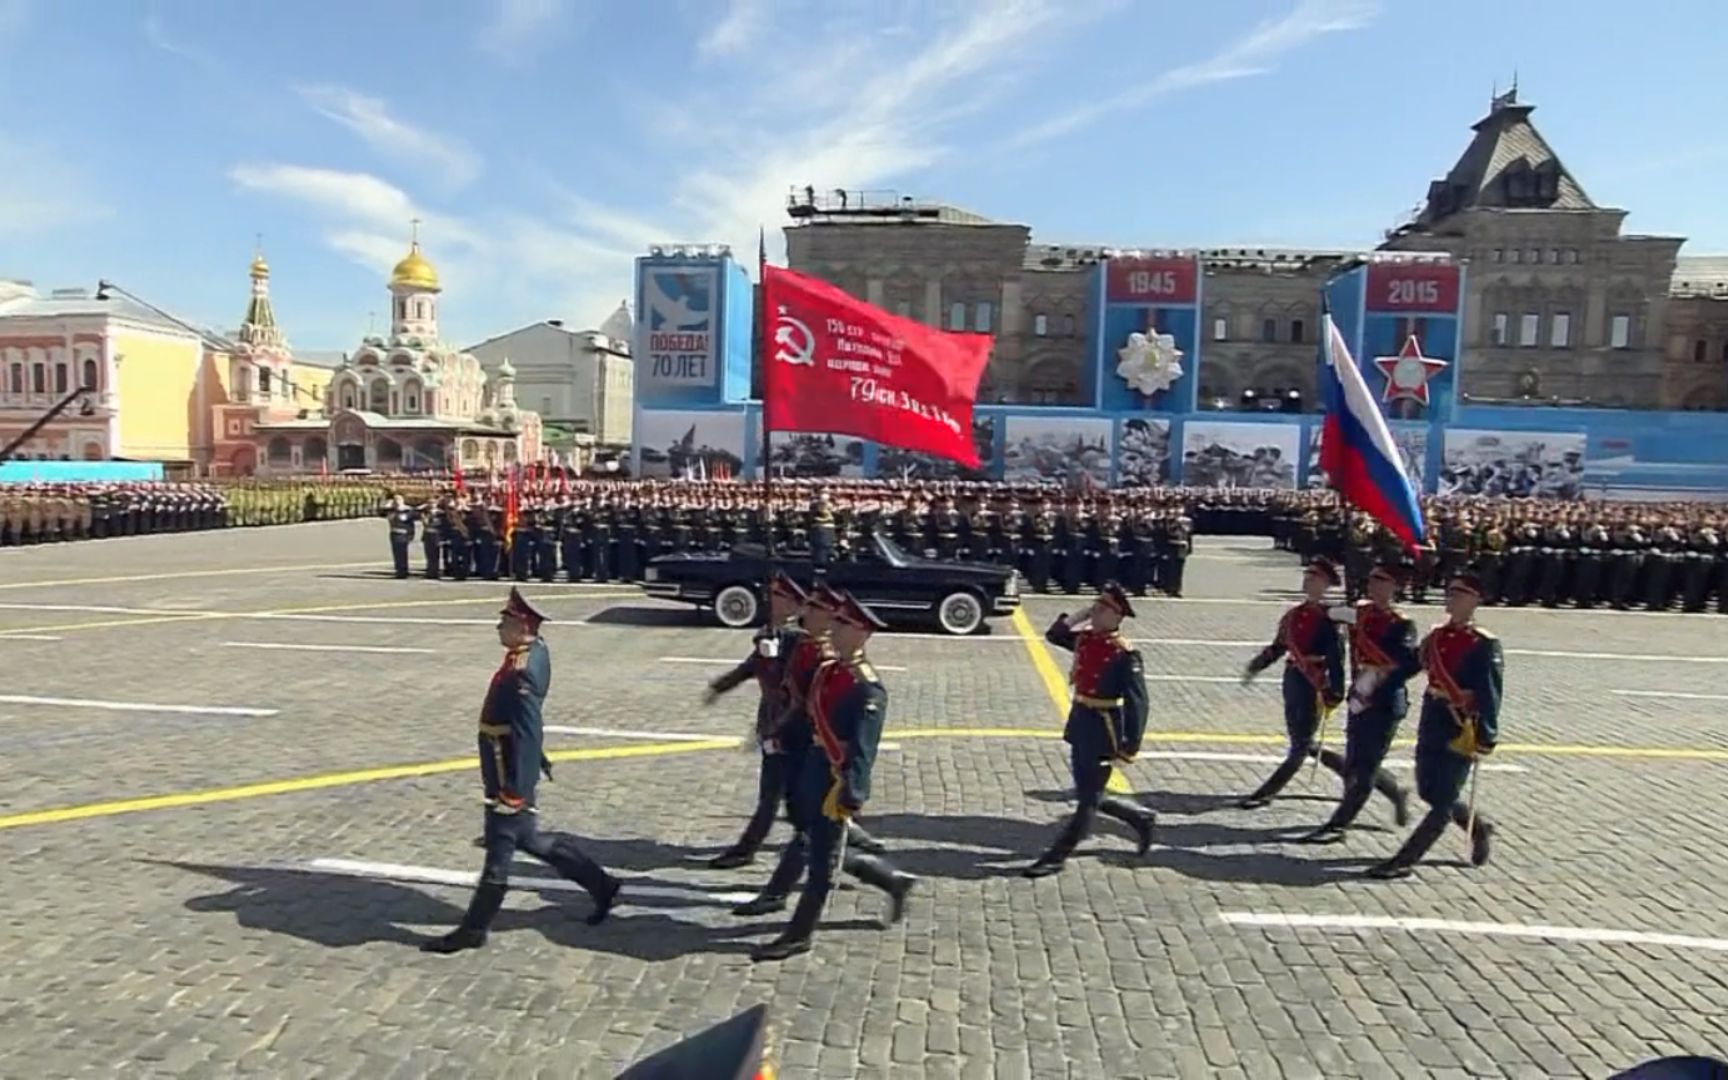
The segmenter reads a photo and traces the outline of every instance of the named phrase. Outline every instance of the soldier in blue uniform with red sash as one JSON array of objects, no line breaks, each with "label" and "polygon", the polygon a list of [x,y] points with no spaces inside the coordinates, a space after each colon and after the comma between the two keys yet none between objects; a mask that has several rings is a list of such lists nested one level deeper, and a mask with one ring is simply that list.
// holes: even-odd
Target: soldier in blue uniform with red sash
[{"label": "soldier in blue uniform with red sash", "polygon": [[807,835],[809,867],[804,888],[790,922],[780,936],[752,952],[755,960],[777,960],[808,951],[838,867],[887,893],[891,901],[890,924],[900,920],[909,891],[917,879],[898,870],[881,857],[846,851],[847,821],[864,806],[870,794],[872,771],[887,711],[887,693],[864,653],[869,636],[883,625],[877,616],[848,593],[840,593],[832,624],[833,656],[822,659],[813,677],[806,708],[812,744],[802,753],[793,782],[794,821]]},{"label": "soldier in blue uniform with red sash", "polygon": [[751,654],[730,671],[710,682],[705,698],[706,705],[745,682],[754,679],[760,688],[755,733],[761,755],[757,804],[739,840],[708,863],[718,869],[738,868],[752,862],[786,796],[788,753],[781,748],[779,731],[787,705],[787,663],[809,636],[798,622],[798,615],[808,598],[802,589],[784,573],[776,573],[769,585],[769,623],[754,636]]},{"label": "soldier in blue uniform with red sash", "polygon": [[1474,572],[1455,574],[1445,594],[1449,621],[1430,631],[1419,646],[1419,657],[1428,682],[1421,709],[1415,756],[1417,794],[1430,808],[1400,850],[1390,859],[1368,870],[1370,876],[1383,879],[1406,878],[1445,829],[1449,820],[1470,831],[1472,866],[1488,862],[1493,826],[1459,799],[1479,760],[1491,754],[1498,740],[1503,683],[1503,656],[1499,640],[1473,623],[1482,593],[1482,582]]},{"label": "soldier in blue uniform with red sash", "polygon": [[1369,598],[1353,608],[1334,608],[1331,617],[1349,627],[1351,687],[1348,699],[1346,748],[1344,758],[1344,794],[1330,819],[1303,840],[1313,843],[1339,842],[1376,789],[1393,802],[1398,825],[1408,824],[1407,794],[1381,766],[1408,708],[1406,684],[1421,668],[1417,653],[1416,624],[1392,606],[1402,577],[1396,564],[1381,562],[1367,574],[1366,590]]},{"label": "soldier in blue uniform with red sash", "polygon": [[1100,812],[1127,823],[1136,833],[1138,853],[1144,854],[1151,844],[1155,820],[1153,812],[1133,801],[1105,794],[1115,764],[1131,762],[1139,751],[1147,722],[1148,702],[1141,657],[1120,634],[1121,621],[1135,615],[1125,590],[1114,581],[1104,584],[1095,603],[1075,616],[1060,615],[1047,631],[1046,641],[1074,654],[1070,677],[1073,693],[1063,739],[1070,745],[1071,769],[1076,788],[1077,807],[1049,849],[1022,872],[1029,879],[1057,874],[1078,845],[1089,835]]},{"label": "soldier in blue uniform with red sash", "polygon": [[[836,658],[830,637],[835,615],[845,604],[844,596],[819,580],[805,599],[799,615],[802,630],[783,660],[773,738],[781,757],[782,791],[787,813],[795,831],[776,864],[769,879],[756,897],[732,909],[735,915],[758,916],[782,911],[791,893],[805,873],[809,856],[806,832],[800,820],[795,781],[813,739],[808,711],[814,677],[824,664]],[[867,853],[881,853],[884,845],[851,818],[846,823],[847,845]]]},{"label": "soldier in blue uniform with red sash", "polygon": [[618,894],[621,885],[567,837],[551,838],[537,830],[535,790],[543,766],[543,704],[552,677],[549,653],[538,631],[547,618],[513,588],[496,628],[506,653],[488,688],[479,721],[478,749],[485,804],[485,859],[479,885],[458,929],[421,945],[425,952],[452,953],[485,945],[488,928],[504,902],[514,853],[523,850],[584,887],[595,905],[587,920],[593,926],[605,919]]},{"label": "soldier in blue uniform with red sash", "polygon": [[1256,791],[1238,802],[1241,808],[1250,809],[1268,806],[1308,760],[1318,754],[1327,767],[1341,774],[1345,771],[1342,755],[1321,748],[1316,739],[1323,718],[1342,701],[1344,694],[1344,640],[1332,620],[1326,598],[1327,590],[1341,584],[1337,567],[1326,558],[1315,558],[1305,567],[1302,582],[1305,600],[1286,611],[1280,620],[1275,640],[1248,662],[1243,675],[1243,685],[1282,657],[1285,663],[1281,687],[1288,745],[1286,758]]}]

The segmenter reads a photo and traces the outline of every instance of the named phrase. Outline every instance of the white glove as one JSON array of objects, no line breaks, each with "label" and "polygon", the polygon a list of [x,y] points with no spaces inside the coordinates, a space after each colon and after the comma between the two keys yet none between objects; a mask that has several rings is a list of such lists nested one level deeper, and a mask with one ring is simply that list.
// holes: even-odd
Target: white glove
[{"label": "white glove", "polygon": [[1353,716],[1365,710],[1368,704],[1364,698],[1353,693],[1349,698],[1348,709],[1348,714]]},{"label": "white glove", "polygon": [[1357,623],[1357,612],[1354,607],[1347,605],[1338,605],[1328,608],[1328,616],[1332,621],[1352,626]]},{"label": "white glove", "polygon": [[1356,680],[1352,692],[1352,696],[1365,699],[1374,693],[1384,678],[1384,673],[1378,670],[1373,670],[1364,673]]}]

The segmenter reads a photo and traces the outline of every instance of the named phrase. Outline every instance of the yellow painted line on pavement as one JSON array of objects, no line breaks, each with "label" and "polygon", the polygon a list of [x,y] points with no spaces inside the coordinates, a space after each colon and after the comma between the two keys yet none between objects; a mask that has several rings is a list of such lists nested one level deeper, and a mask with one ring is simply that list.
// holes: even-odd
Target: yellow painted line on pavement
[{"label": "yellow painted line on pavement", "polygon": [[[101,802],[0,815],[0,830],[187,807],[470,770],[477,766],[471,756],[456,759],[340,772],[234,786]],[[1506,743],[1499,746],[1497,756],[1566,756],[1728,762],[1728,749],[1707,748],[1614,746],[1591,744]],[[713,738],[550,751],[546,755],[553,762],[626,760],[698,752],[737,749],[741,740],[735,737],[717,736]],[[886,733],[894,741],[933,739],[1061,739],[1061,730],[1048,728],[976,727],[893,729]],[[1148,732],[1146,743],[1284,746],[1282,736],[1231,732]],[[1399,740],[1395,745],[1409,747],[1412,740]]]},{"label": "yellow painted line on pavement", "polygon": [[[1011,617],[1012,624],[1024,644],[1033,665],[1043,684],[1059,718],[1065,722],[1070,706],[1067,681],[1059,667],[1051,656],[1045,643],[1035,630],[1022,608],[1016,608]],[[1132,790],[1123,775],[1122,767],[1112,768],[1106,787],[1109,792],[1128,795]]]},{"label": "yellow painted line on pavement", "polygon": [[391,563],[370,561],[344,564],[297,564],[129,575],[38,581],[14,582],[0,585],[0,590],[70,587],[88,585],[145,582],[199,578],[265,574],[285,572],[388,567]]},{"label": "yellow painted line on pavement", "polygon": [[[477,769],[473,756],[458,759],[331,773],[229,787],[92,803],[0,816],[0,830],[226,802],[396,779],[412,778]],[[733,748],[739,744],[737,738],[718,738],[703,742],[686,741],[570,750],[548,751],[547,756],[552,762],[614,760]]]}]

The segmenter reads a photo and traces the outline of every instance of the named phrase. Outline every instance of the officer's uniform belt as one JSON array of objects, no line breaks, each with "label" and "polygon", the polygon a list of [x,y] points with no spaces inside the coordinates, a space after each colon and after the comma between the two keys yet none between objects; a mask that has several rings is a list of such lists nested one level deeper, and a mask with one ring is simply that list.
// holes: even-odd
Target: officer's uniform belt
[{"label": "officer's uniform belt", "polygon": [[481,723],[479,726],[479,734],[491,737],[502,737],[510,734],[512,729],[507,725],[491,724]]},{"label": "officer's uniform belt", "polygon": [[1123,706],[1124,702],[1122,698],[1105,698],[1076,693],[1073,699],[1075,703],[1090,708],[1099,710],[1119,708]]}]

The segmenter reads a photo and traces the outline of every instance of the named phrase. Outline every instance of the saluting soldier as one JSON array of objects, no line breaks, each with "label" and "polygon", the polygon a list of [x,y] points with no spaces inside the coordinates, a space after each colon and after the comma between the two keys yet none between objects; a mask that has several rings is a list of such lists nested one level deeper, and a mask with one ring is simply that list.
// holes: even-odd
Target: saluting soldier
[{"label": "saluting soldier", "polygon": [[429,498],[423,507],[422,538],[425,561],[425,577],[430,580],[438,580],[441,576],[444,523],[445,513],[443,507]]},{"label": "saluting soldier", "polygon": [[1338,572],[1332,561],[1318,556],[1305,567],[1301,584],[1306,598],[1282,615],[1274,640],[1247,663],[1242,679],[1244,686],[1281,657],[1285,660],[1281,688],[1288,746],[1286,758],[1257,790],[1239,801],[1240,808],[1251,809],[1268,806],[1300,769],[1304,761],[1318,755],[1330,769],[1343,775],[1343,759],[1333,751],[1322,749],[1316,739],[1322,719],[1341,702],[1344,695],[1344,642],[1329,614],[1326,591],[1341,584]]},{"label": "saluting soldier", "polygon": [[888,694],[864,653],[871,634],[885,624],[852,595],[842,593],[833,620],[834,657],[823,660],[812,680],[807,712],[814,741],[803,755],[794,782],[795,820],[806,833],[810,864],[804,888],[787,928],[774,940],[753,951],[753,960],[778,960],[807,951],[838,867],[885,892],[890,897],[890,925],[903,917],[906,899],[917,878],[900,871],[882,857],[847,851],[847,822],[863,808],[870,794],[872,770],[887,711]]},{"label": "saluting soldier", "polygon": [[406,579],[409,575],[409,547],[413,541],[416,516],[415,511],[407,505],[401,495],[395,495],[387,514],[393,562],[396,579]]},{"label": "saluting soldier", "polygon": [[485,803],[485,859],[480,882],[461,924],[452,932],[422,944],[423,951],[448,954],[485,945],[488,929],[505,900],[514,854],[521,849],[587,890],[594,906],[586,921],[595,926],[606,918],[622,886],[567,836],[552,839],[537,829],[535,791],[543,767],[543,707],[552,674],[549,653],[538,632],[547,618],[512,588],[498,624],[498,635],[506,654],[490,683],[479,721],[478,748]]},{"label": "saluting soldier", "polygon": [[1146,853],[1152,841],[1155,819],[1153,812],[1137,803],[1105,792],[1114,767],[1134,760],[1144,735],[1148,710],[1142,658],[1120,634],[1121,621],[1135,614],[1126,592],[1114,581],[1105,584],[1093,604],[1075,615],[1061,614],[1044,635],[1049,643],[1074,654],[1069,680],[1074,689],[1063,737],[1070,747],[1071,772],[1075,783],[1077,807],[1048,849],[1022,873],[1029,879],[1057,874],[1080,842],[1089,835],[1100,812],[1127,823],[1135,832],[1138,855]]},{"label": "saluting soldier", "polygon": [[1393,803],[1397,825],[1408,824],[1407,794],[1381,766],[1408,708],[1407,681],[1419,671],[1416,624],[1392,606],[1399,586],[1398,564],[1381,562],[1366,574],[1367,599],[1355,607],[1333,611],[1334,619],[1349,626],[1351,685],[1349,693],[1343,795],[1331,818],[1303,840],[1328,844],[1341,840],[1374,791],[1379,791]]},{"label": "saluting soldier", "polygon": [[742,835],[734,844],[709,862],[716,869],[731,869],[752,863],[786,797],[788,786],[787,767],[792,755],[780,743],[780,730],[786,708],[786,666],[807,636],[798,622],[799,612],[808,599],[802,589],[784,573],[776,572],[769,586],[769,621],[753,638],[751,653],[741,663],[709,684],[703,703],[710,705],[725,693],[754,678],[760,691],[754,734],[761,754],[757,803]]},{"label": "saluting soldier", "polygon": [[1394,857],[1368,870],[1370,876],[1383,879],[1407,877],[1451,821],[1471,831],[1471,864],[1479,867],[1489,860],[1493,825],[1459,799],[1479,760],[1491,754],[1498,740],[1498,721],[1503,689],[1503,656],[1499,640],[1473,622],[1481,596],[1481,582],[1473,572],[1456,574],[1446,594],[1447,622],[1429,632],[1418,649],[1428,683],[1422,703],[1415,755],[1417,794],[1430,809]]}]

